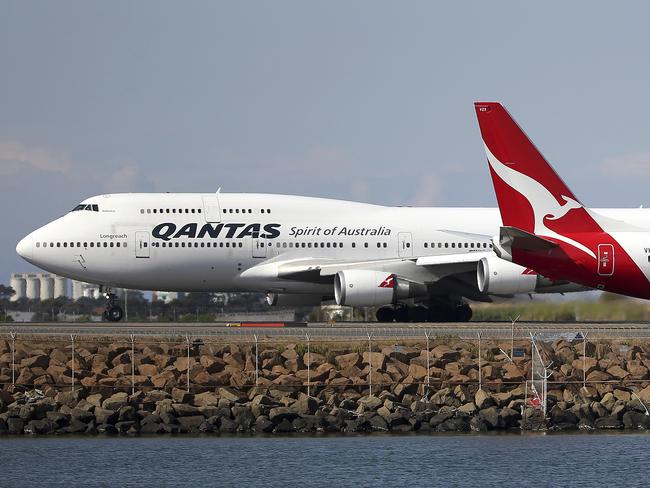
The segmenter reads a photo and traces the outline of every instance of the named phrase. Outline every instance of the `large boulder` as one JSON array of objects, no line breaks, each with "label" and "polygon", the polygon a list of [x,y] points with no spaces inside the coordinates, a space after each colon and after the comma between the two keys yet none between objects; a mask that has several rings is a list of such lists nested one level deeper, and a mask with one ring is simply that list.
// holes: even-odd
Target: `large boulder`
[{"label": "large boulder", "polygon": [[216,393],[212,392],[206,392],[195,395],[193,400],[193,404],[198,407],[209,406],[214,406],[218,405],[220,398]]},{"label": "large boulder", "polygon": [[102,407],[105,409],[116,411],[122,407],[128,404],[129,402],[128,394],[124,392],[118,392],[106,399],[102,403]]},{"label": "large boulder", "polygon": [[474,397],[474,402],[478,409],[481,410],[489,407],[495,405],[494,401],[491,397],[489,393],[482,389],[479,389],[476,393]]},{"label": "large boulder", "polygon": [[362,358],[358,353],[350,353],[347,354],[336,356],[335,361],[339,366],[341,370],[343,370],[353,366],[360,367]]}]

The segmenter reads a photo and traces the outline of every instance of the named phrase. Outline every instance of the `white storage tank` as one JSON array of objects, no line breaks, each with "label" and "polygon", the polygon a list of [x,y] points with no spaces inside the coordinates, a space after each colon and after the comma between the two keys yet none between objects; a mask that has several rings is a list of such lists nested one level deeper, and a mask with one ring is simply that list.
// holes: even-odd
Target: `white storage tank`
[{"label": "white storage tank", "polygon": [[57,276],[53,279],[55,280],[54,285],[54,298],[64,297],[68,297],[68,278]]},{"label": "white storage tank", "polygon": [[26,297],[30,299],[40,299],[40,277],[36,274],[27,274],[26,279]]},{"label": "white storage tank", "polygon": [[16,292],[10,299],[11,301],[15,301],[26,296],[26,280],[23,274],[19,273],[12,273],[10,280],[10,284],[11,288]]},{"label": "white storage tank", "polygon": [[40,299],[43,300],[54,299],[54,278],[49,274],[40,274]]},{"label": "white storage tank", "polygon": [[77,300],[83,297],[84,287],[84,283],[83,283],[79,281],[73,281],[72,286],[72,296],[73,300]]}]

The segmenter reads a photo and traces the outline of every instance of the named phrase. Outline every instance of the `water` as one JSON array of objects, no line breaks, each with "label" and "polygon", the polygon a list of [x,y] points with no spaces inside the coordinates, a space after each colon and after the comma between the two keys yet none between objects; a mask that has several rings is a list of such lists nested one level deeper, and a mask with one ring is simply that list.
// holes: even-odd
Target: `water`
[{"label": "water", "polygon": [[537,487],[626,486],[650,486],[649,435],[645,434],[508,434],[504,435],[428,435],[406,436],[384,435],[316,437],[184,437],[118,438],[0,438],[0,487],[45,486],[50,487],[97,486],[221,486],[225,487],[326,486],[380,487],[459,486],[495,487],[524,486]]}]

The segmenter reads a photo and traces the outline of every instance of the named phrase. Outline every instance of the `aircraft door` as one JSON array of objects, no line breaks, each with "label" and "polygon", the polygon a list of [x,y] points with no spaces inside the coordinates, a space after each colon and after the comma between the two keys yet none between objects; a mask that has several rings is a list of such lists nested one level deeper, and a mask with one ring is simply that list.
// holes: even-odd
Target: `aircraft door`
[{"label": "aircraft door", "polygon": [[412,234],[409,232],[399,232],[398,235],[398,253],[400,257],[410,257],[413,255],[412,242]]},{"label": "aircraft door", "polygon": [[212,195],[206,195],[202,196],[204,211],[204,215],[207,223],[217,223],[221,222],[221,213],[219,197],[216,193]]},{"label": "aircraft door", "polygon": [[262,239],[252,239],[252,258],[267,258],[267,243]]},{"label": "aircraft door", "polygon": [[610,244],[598,244],[598,274],[601,276],[612,276],[614,272],[615,257],[614,256],[614,246]]},{"label": "aircraft door", "polygon": [[149,232],[143,231],[135,231],[135,254],[136,258],[150,258],[150,236]]}]

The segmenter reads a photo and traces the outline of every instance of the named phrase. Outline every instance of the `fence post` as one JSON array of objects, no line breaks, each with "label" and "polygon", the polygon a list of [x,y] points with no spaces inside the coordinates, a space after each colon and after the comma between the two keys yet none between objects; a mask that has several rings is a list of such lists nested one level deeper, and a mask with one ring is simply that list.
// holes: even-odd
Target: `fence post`
[{"label": "fence post", "polygon": [[482,371],[481,350],[481,341],[482,331],[478,331],[477,333],[478,339],[478,358],[479,386],[479,390],[482,390]]},{"label": "fence post", "polygon": [[73,393],[75,390],[75,368],[76,364],[75,359],[75,340],[76,336],[74,334],[70,334],[72,350],[72,362],[71,360],[72,366],[71,371],[72,373],[71,382],[71,386]]},{"label": "fence post", "polygon": [[134,348],[135,338],[134,334],[130,334],[131,344],[131,364],[132,388],[131,395],[135,395],[135,353]]},{"label": "fence post", "polygon": [[12,348],[11,350],[12,354],[12,387],[15,387],[15,347],[16,333],[13,331],[11,331],[10,334],[12,341]]},{"label": "fence post", "polygon": [[310,396],[310,381],[311,383],[310,374],[310,365],[311,361],[310,352],[310,338],[309,334],[305,334],[307,343],[307,395]]},{"label": "fence post", "polygon": [[258,348],[258,335],[256,334],[254,335],[255,347],[255,385],[258,386],[259,380],[259,367],[258,363],[259,359]]},{"label": "fence post", "polygon": [[515,324],[519,319],[521,315],[519,315],[513,320],[511,320],[511,345],[510,358],[512,359],[514,356],[514,328]]},{"label": "fence post", "polygon": [[583,390],[586,390],[586,351],[587,337],[587,333],[582,332],[583,338]]},{"label": "fence post", "polygon": [[368,332],[367,334],[368,338],[369,348],[369,396],[372,396],[372,333]]},{"label": "fence post", "polygon": [[428,401],[428,395],[430,391],[430,331],[425,331],[426,344],[426,348],[427,354],[426,353],[427,368],[427,372],[425,381],[426,383],[426,389],[424,397],[424,401]]},{"label": "fence post", "polygon": [[186,338],[187,348],[187,369],[186,373],[187,377],[187,382],[186,389],[189,394],[190,390],[190,352],[191,340],[189,334],[184,337]]}]

